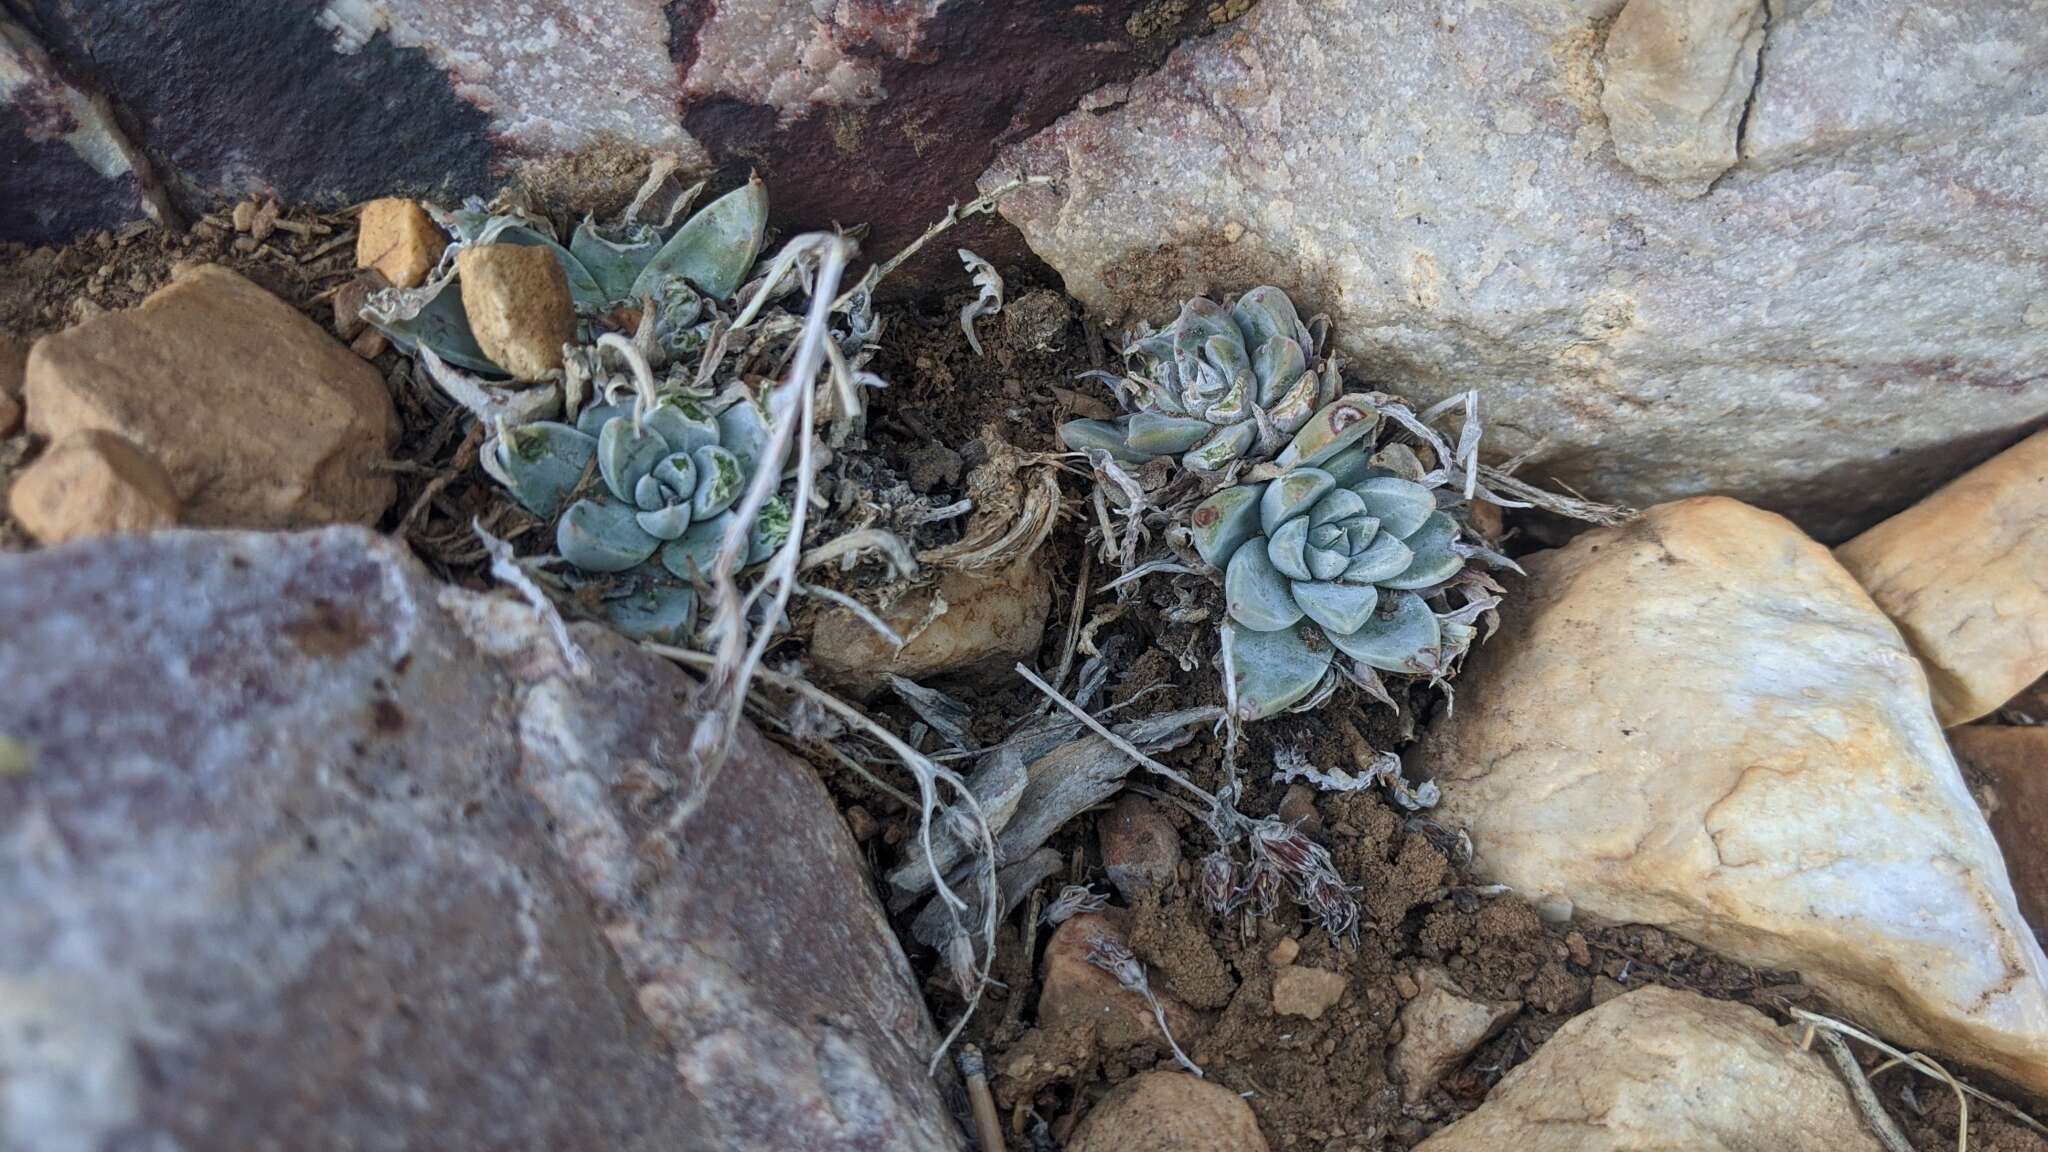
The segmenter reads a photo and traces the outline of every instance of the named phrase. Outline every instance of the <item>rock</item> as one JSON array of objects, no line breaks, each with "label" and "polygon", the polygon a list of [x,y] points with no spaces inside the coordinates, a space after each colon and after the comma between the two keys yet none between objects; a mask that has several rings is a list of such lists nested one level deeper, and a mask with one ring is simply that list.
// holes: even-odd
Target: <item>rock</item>
[{"label": "rock", "polygon": [[1592,983],[1590,997],[1592,1006],[1597,1008],[1609,1001],[1627,993],[1628,989],[1617,981],[1604,975],[1595,975]]},{"label": "rock", "polygon": [[1686,196],[1702,196],[1716,178],[1736,164],[1740,124],[1755,78],[1767,19],[1760,0],[1629,0],[1610,28],[1601,56],[1603,80],[1600,101],[1619,161],[1631,169]]},{"label": "rock", "polygon": [[1949,731],[1949,742],[1959,761],[1985,778],[1990,793],[1983,807],[2000,847],[2023,913],[2038,937],[2048,929],[2048,727],[1965,726]]},{"label": "rock", "polygon": [[1567,1022],[1529,1060],[1504,1076],[1481,1107],[1420,1144],[1416,1152],[1494,1152],[1508,1148],[1533,1152],[1651,1152],[1682,1148],[1694,1152],[1882,1152],[1845,1088],[1822,1054],[1800,1050],[1795,1037],[1750,1007],[1654,986],[1629,993]]},{"label": "rock", "polygon": [[1926,666],[1939,718],[1948,726],[1966,723],[1998,708],[2048,672],[2048,430],[2042,431],[1960,477],[1936,493],[1838,548],[1837,557],[1897,624]]},{"label": "rock", "polygon": [[438,263],[448,240],[417,201],[387,197],[370,201],[363,208],[358,219],[356,267],[377,272],[391,285],[409,289],[423,284]]},{"label": "rock", "polygon": [[961,478],[964,462],[960,453],[942,444],[928,444],[913,450],[909,455],[909,481],[913,489],[921,493],[929,493],[941,488],[956,485]]},{"label": "rock", "polygon": [[376,468],[395,446],[399,421],[381,376],[291,307],[225,267],[201,266],[179,276],[133,309],[105,314],[36,342],[29,356],[25,397],[30,430],[55,441],[81,430],[101,429],[122,435],[162,463],[176,487],[188,525],[289,528],[339,521],[373,523],[397,494],[391,475]]},{"label": "rock", "polygon": [[1234,1092],[1218,1084],[1181,1072],[1151,1071],[1126,1080],[1096,1104],[1076,1130],[1067,1152],[1268,1152],[1269,1147],[1248,1104]]},{"label": "rock", "polygon": [[1276,968],[1283,968],[1293,964],[1300,952],[1300,943],[1294,937],[1284,937],[1267,952],[1267,961]]},{"label": "rock", "polygon": [[591,625],[573,630],[594,671],[587,681],[568,669],[547,629],[518,601],[440,586],[395,543],[357,528],[294,535],[186,532],[101,540],[1,559],[0,734],[26,752],[27,766],[0,776],[0,1021],[0,1065],[9,1069],[0,1127],[16,1147],[569,1148],[903,1148],[949,1152],[963,1145],[925,1062],[936,1042],[913,977],[869,888],[860,856],[813,773],[747,728],[697,813],[668,833],[679,782],[672,750],[688,746],[696,724],[689,677]]},{"label": "rock", "polygon": [[534,246],[495,244],[463,248],[456,258],[464,311],[485,355],[519,381],[535,381],[561,368],[563,345],[575,339],[576,317],[565,271],[550,250]]},{"label": "rock", "polygon": [[[1008,196],[1000,208],[1082,302],[1111,322],[1166,324],[1195,292],[1236,293],[1266,282],[1289,290],[1304,315],[1329,312],[1335,346],[1356,377],[1427,403],[1478,385],[1491,452],[1539,451],[1523,475],[1638,506],[1715,491],[1783,512],[1826,541],[1842,541],[2021,436],[2048,413],[2048,315],[2038,266],[2039,222],[2048,212],[2048,155],[2033,138],[2048,92],[2033,80],[2048,57],[2048,25],[2025,0],[1995,0],[1958,11],[1901,0],[1848,4],[1772,4],[1742,137],[1743,156],[1706,197],[1684,198],[1619,160],[1601,107],[1600,51],[1619,2],[1482,4],[1448,22],[1434,5],[1393,5],[1369,18],[1314,0],[1263,0],[1225,33],[1187,43],[1112,105],[1078,112],[1010,150],[981,180],[990,189],[1024,172],[1058,182]],[[1730,0],[1682,7],[1739,12]]]},{"label": "rock", "polygon": [[[289,204],[316,201],[338,207],[381,195],[410,195],[448,204],[495,193],[509,176],[536,193],[546,211],[616,213],[633,193],[649,152],[673,153],[694,174],[717,168],[729,182],[757,167],[772,187],[777,234],[860,221],[875,226],[862,249],[878,258],[897,251],[945,213],[1004,143],[1044,127],[1101,85],[1131,78],[1156,65],[1181,36],[1223,23],[1239,6],[1120,0],[1080,6],[725,0],[715,5],[652,0],[592,4],[351,0],[281,6],[250,0],[179,6],[137,21],[130,0],[21,0],[63,70],[129,117],[188,212],[219,207],[259,188]],[[954,241],[1007,268],[1026,253],[1011,229],[973,219],[890,278],[892,290],[959,291],[965,284]],[[99,194],[92,170],[53,142],[53,160],[71,160],[61,179],[30,180],[44,160],[14,166],[0,196],[62,226],[75,212],[84,228],[117,224],[69,204]],[[220,77],[261,78],[262,83],[223,87]],[[11,230],[27,214],[11,212],[0,228]]]},{"label": "rock", "polygon": [[18,400],[23,395],[29,345],[23,340],[8,334],[0,333],[0,395]]},{"label": "rock", "polygon": [[[1044,955],[1037,1009],[1040,1028],[1051,1030],[1078,1030],[1092,1034],[1101,1050],[1112,1052],[1144,1044],[1165,1050],[1167,1045],[1152,1010],[1141,995],[1122,986],[1113,974],[1087,960],[1097,938],[1124,941],[1125,915],[1120,909],[1099,913],[1081,913],[1065,921],[1054,932]],[[1163,990],[1164,980],[1151,976],[1152,991],[1162,1005],[1175,1040],[1185,1048],[1198,1027],[1199,1019],[1184,1004]]]},{"label": "rock", "polygon": [[337,289],[332,301],[333,320],[335,335],[343,341],[354,341],[368,326],[361,312],[371,294],[390,286],[390,282],[373,269],[346,282]]},{"label": "rock", "polygon": [[1417,993],[1401,1010],[1402,1037],[1393,1047],[1390,1064],[1400,1083],[1403,1102],[1415,1103],[1482,1044],[1496,1035],[1521,1011],[1520,1002],[1495,1003],[1466,996],[1443,971],[1426,968]]},{"label": "rock", "polygon": [[1181,858],[1179,833],[1153,803],[1134,793],[1125,793],[1099,818],[1097,826],[1100,852],[1106,877],[1127,903],[1135,903],[1141,894],[1166,888],[1175,880]]},{"label": "rock", "polygon": [[107,108],[69,80],[25,27],[12,15],[0,14],[0,123],[0,153],[9,159],[0,169],[0,199],[10,210],[0,214],[0,240],[30,244],[59,243],[95,230],[118,227],[144,215],[141,186],[130,158],[134,153]]},{"label": "rock", "polygon": [[933,584],[913,588],[877,614],[907,643],[896,650],[853,613],[838,609],[819,613],[808,647],[817,672],[864,699],[883,688],[888,672],[921,682],[930,677],[961,676],[1009,682],[1014,680],[1013,664],[1036,657],[1052,599],[1050,569],[1034,555],[995,575],[958,571],[946,572]]},{"label": "rock", "polygon": [[1296,783],[1286,789],[1276,809],[1276,815],[1282,822],[1301,830],[1313,839],[1321,840],[1325,831],[1320,814],[1316,807],[1317,793],[1306,784]]},{"label": "rock", "polygon": [[1780,518],[1723,498],[1704,498],[1655,507],[1627,526],[1587,533],[1565,548],[1524,560],[1533,575],[1495,638],[1476,649],[1461,676],[1459,708],[1426,736],[1412,761],[1443,788],[1438,818],[1469,829],[1477,876],[1527,892],[1560,892],[1595,921],[1653,924],[1752,965],[1796,970],[1852,1015],[1907,1046],[1944,1051],[2038,1090],[2048,1087],[2048,966],[2020,914],[1995,842],[1954,763],[1925,695],[1925,678],[1896,630],[1831,555]]},{"label": "rock", "polygon": [[1319,968],[1289,965],[1276,972],[1273,978],[1272,1003],[1273,1011],[1279,1015],[1318,1019],[1341,999],[1348,986],[1348,979],[1341,973]]},{"label": "rock", "polygon": [[174,526],[179,518],[178,499],[162,466],[119,435],[97,430],[84,430],[56,442],[18,476],[8,493],[8,511],[27,533],[43,544],[52,545],[80,538],[126,532],[146,532]]},{"label": "rock", "polygon": [[22,414],[20,402],[12,395],[0,393],[0,437],[12,435],[20,426]]}]

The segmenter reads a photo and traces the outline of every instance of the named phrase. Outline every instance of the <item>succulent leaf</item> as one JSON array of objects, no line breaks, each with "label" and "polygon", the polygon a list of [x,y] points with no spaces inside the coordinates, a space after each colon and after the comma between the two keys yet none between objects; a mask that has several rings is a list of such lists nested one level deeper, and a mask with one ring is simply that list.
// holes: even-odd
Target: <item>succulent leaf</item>
[{"label": "succulent leaf", "polygon": [[1329,639],[1339,650],[1375,669],[1412,674],[1417,672],[1422,652],[1436,647],[1440,640],[1440,629],[1436,616],[1421,597],[1412,592],[1402,591],[1388,596],[1365,624],[1349,634],[1327,633]]},{"label": "succulent leaf", "polygon": [[1422,527],[1406,538],[1403,543],[1415,553],[1412,563],[1397,576],[1380,581],[1384,586],[1400,589],[1417,589],[1431,587],[1455,576],[1464,566],[1466,560],[1452,549],[1457,533],[1457,524],[1442,512],[1432,512]]},{"label": "succulent leaf", "polygon": [[1308,555],[1310,524],[1304,516],[1286,520],[1268,539],[1267,546],[1269,560],[1280,573],[1292,580],[1305,581],[1318,578],[1312,574]]},{"label": "succulent leaf", "polygon": [[648,475],[670,452],[668,445],[659,434],[643,425],[636,433],[631,418],[617,418],[606,422],[598,436],[597,456],[601,475],[614,496],[627,503],[634,503],[639,479]]},{"label": "succulent leaf", "polygon": [[1377,430],[1381,418],[1358,397],[1342,397],[1318,409],[1274,461],[1283,467],[1319,466],[1339,453],[1364,440]]},{"label": "succulent leaf", "polygon": [[603,573],[622,572],[635,567],[653,555],[660,542],[640,527],[634,510],[625,505],[585,499],[574,503],[557,523],[556,537],[557,551],[570,563],[586,571]]},{"label": "succulent leaf", "polygon": [[1191,515],[1191,532],[1194,544],[1202,559],[1212,567],[1221,570],[1225,568],[1231,556],[1245,543],[1259,534],[1259,507],[1264,485],[1236,485],[1216,492],[1199,504]]},{"label": "succulent leaf", "polygon": [[1379,601],[1379,591],[1369,584],[1338,583],[1323,581],[1308,582],[1296,581],[1291,590],[1295,601],[1309,618],[1332,634],[1353,634],[1371,619]]},{"label": "succulent leaf", "polygon": [[1413,554],[1406,544],[1388,532],[1382,531],[1376,534],[1365,548],[1354,553],[1340,579],[1350,582],[1380,583],[1407,570],[1413,559]]},{"label": "succulent leaf", "polygon": [[564,424],[552,422],[537,422],[508,430],[491,445],[500,479],[521,505],[539,517],[553,518],[580,482],[598,448],[596,439]]},{"label": "succulent leaf", "polygon": [[697,484],[690,503],[693,520],[707,520],[727,510],[738,498],[744,489],[746,473],[733,453],[720,446],[706,445],[696,449],[692,455],[696,466]]},{"label": "succulent leaf", "polygon": [[[570,252],[588,272],[608,301],[613,303],[631,299],[631,288],[640,271],[659,251],[661,243],[658,233],[651,227],[636,225],[617,230],[599,228],[587,216],[571,235]],[[606,232],[613,232],[619,238],[615,239]]]},{"label": "succulent leaf", "polygon": [[750,475],[759,468],[772,438],[772,430],[765,412],[759,404],[750,399],[742,399],[723,410],[717,417],[718,434],[717,444],[732,454],[740,463],[744,471]]},{"label": "succulent leaf", "polygon": [[671,582],[664,576],[651,573],[636,586],[623,594],[606,597],[603,608],[611,625],[629,639],[671,643],[687,641],[693,629],[697,600],[695,589]]},{"label": "succulent leaf", "polygon": [[1229,616],[1253,631],[1264,632],[1287,628],[1301,619],[1304,611],[1294,602],[1289,581],[1271,562],[1266,537],[1254,537],[1232,555],[1225,571],[1225,590]]},{"label": "succulent leaf", "polygon": [[1237,631],[1232,641],[1232,665],[1239,718],[1247,721],[1265,718],[1281,712],[1308,697],[1321,681],[1335,654],[1328,643],[1312,642],[1304,629],[1298,626],[1269,632]]},{"label": "succulent leaf", "polygon": [[673,453],[691,453],[701,446],[721,443],[721,431],[718,421],[696,402],[686,398],[673,396],[663,398],[644,419],[643,425],[659,433]]},{"label": "succulent leaf", "polygon": [[694,214],[641,270],[630,289],[632,297],[653,296],[663,276],[682,276],[713,299],[728,301],[741,286],[757,258],[765,233],[768,209],[766,186],[756,177],[746,185],[721,197]]},{"label": "succulent leaf", "polygon": [[409,352],[424,345],[448,363],[467,370],[502,377],[509,374],[484,354],[472,331],[458,290],[454,290],[452,277],[438,287],[430,286],[417,290],[429,294],[412,315],[402,318],[394,314],[388,319],[379,319],[372,309],[365,309],[364,317],[404,352]]},{"label": "succulent leaf", "polygon": [[766,501],[750,529],[748,554],[745,562],[750,565],[765,561],[788,541],[792,527],[792,511],[787,503],[778,496]]},{"label": "succulent leaf", "polygon": [[1298,468],[1285,474],[1267,486],[1261,500],[1260,523],[1262,531],[1271,534],[1285,521],[1305,513],[1335,487],[1335,480],[1328,473],[1312,468]]},{"label": "succulent leaf", "polygon": [[1254,423],[1246,422],[1217,429],[1211,437],[1182,456],[1182,465],[1193,471],[1203,473],[1218,471],[1240,458],[1256,443],[1258,430]]},{"label": "succulent leaf", "polygon": [[600,435],[607,422],[615,418],[624,417],[630,418],[632,410],[630,405],[599,403],[587,404],[578,412],[575,428],[594,438]]},{"label": "succulent leaf", "polygon": [[1373,477],[1360,482],[1353,489],[1363,500],[1369,513],[1381,521],[1381,530],[1404,540],[1419,529],[1436,510],[1435,500],[1430,490],[1410,481],[1396,477]]},{"label": "succulent leaf", "polygon": [[637,511],[635,515],[636,522],[642,530],[662,541],[672,541],[682,536],[692,523],[690,505],[686,502],[654,508],[654,510]]},{"label": "succulent leaf", "polygon": [[1123,443],[1126,448],[1147,458],[1162,455],[1176,455],[1191,449],[1214,432],[1214,426],[1200,418],[1141,411],[1129,416],[1127,432]]},{"label": "succulent leaf", "polygon": [[715,563],[726,531],[737,515],[729,511],[713,518],[694,523],[679,537],[662,548],[660,558],[663,568],[682,579],[708,578]]}]

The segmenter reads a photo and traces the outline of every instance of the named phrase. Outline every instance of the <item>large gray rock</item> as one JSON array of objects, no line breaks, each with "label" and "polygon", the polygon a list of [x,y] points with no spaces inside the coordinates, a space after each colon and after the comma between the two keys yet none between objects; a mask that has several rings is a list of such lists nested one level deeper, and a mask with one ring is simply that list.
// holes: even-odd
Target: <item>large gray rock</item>
[{"label": "large gray rock", "polygon": [[600,631],[578,630],[595,675],[580,680],[523,604],[436,586],[399,546],[357,529],[290,536],[182,533],[104,541],[7,558],[0,571],[0,970],[0,1150],[46,1152],[163,1146],[241,1148],[957,1149],[961,1144],[924,1061],[936,1041],[907,966],[875,903],[855,848],[814,776],[748,730],[700,810],[671,833],[678,755],[693,733],[689,678]]},{"label": "large gray rock", "polygon": [[[1265,0],[1229,32],[1181,46],[1161,70],[1006,153],[984,185],[1023,171],[1059,177],[1059,188],[1010,199],[1003,210],[1082,301],[1119,319],[1169,320],[1185,296],[1276,283],[1332,318],[1350,368],[1425,399],[1479,386],[1496,448],[1509,453],[1542,445],[1534,472],[1635,505],[1717,491],[1786,513],[1827,540],[1841,539],[2015,439],[2048,411],[2048,86],[2048,23],[2028,0],[1937,6],[1897,0],[1770,4],[1755,69],[1744,46],[1755,30],[1732,4],[1719,51],[1607,52],[1613,0],[1444,6],[1407,0],[1371,8],[1328,0]],[[1676,174],[1700,181],[1736,133],[1740,156],[1703,197],[1655,181],[1620,161],[1603,111],[1603,65],[1630,82],[1633,160],[1677,156]],[[1726,100],[1709,83],[1715,70],[1755,84]]]}]

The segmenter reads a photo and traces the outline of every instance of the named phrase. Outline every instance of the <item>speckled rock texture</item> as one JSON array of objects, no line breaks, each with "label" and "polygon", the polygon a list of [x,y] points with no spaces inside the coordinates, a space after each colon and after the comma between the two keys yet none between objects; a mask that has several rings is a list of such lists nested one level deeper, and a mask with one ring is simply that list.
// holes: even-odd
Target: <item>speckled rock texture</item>
[{"label": "speckled rock texture", "polygon": [[[1005,153],[983,186],[1027,172],[1059,180],[1006,201],[1003,210],[1082,301],[1117,320],[1167,323],[1188,296],[1279,284],[1309,313],[1327,311],[1347,369],[1425,401],[1478,386],[1493,450],[1539,450],[1527,474],[1640,507],[1698,493],[1723,493],[1786,514],[1825,542],[1842,541],[2012,442],[2048,413],[2048,146],[2048,24],[2029,0],[1934,6],[1903,0],[1773,3],[1757,25],[1722,1],[1666,8],[1728,9],[1717,67],[1736,69],[1733,99],[1697,101],[1692,133],[1659,136],[1669,153],[1699,156],[1707,118],[1734,163],[1697,197],[1629,167],[1601,102],[1632,68],[1638,90],[1699,87],[1712,71],[1691,48],[1659,61],[1617,52],[1628,17],[1616,0],[1522,0],[1456,7],[1406,0],[1364,8],[1341,0],[1265,0],[1227,31],[1180,46],[1163,68]],[[1642,125],[1673,127],[1684,117],[1663,103]],[[1753,73],[1742,67],[1749,35],[1762,36]]]},{"label": "speckled rock texture", "polygon": [[62,240],[85,231],[118,226],[143,215],[140,184],[126,150],[126,141],[105,108],[64,76],[34,35],[9,13],[0,10],[0,158],[0,205],[0,239],[34,243]]},{"label": "speckled rock texture", "polygon": [[1606,922],[1655,924],[1750,964],[1794,970],[1863,1022],[1898,1042],[1991,1069],[2035,1091],[2048,1090],[2048,961],[2022,917],[1998,846],[1956,764],[1927,697],[1927,679],[1897,630],[1830,553],[1780,517],[1720,497],[1656,506],[1625,526],[1586,533],[1564,548],[1526,559],[1531,574],[1497,636],[1477,648],[1460,678],[1457,709],[1427,734],[1409,762],[1441,785],[1440,818],[1470,831],[1476,873],[1531,896],[1568,897],[1579,915]]},{"label": "speckled rock texture", "polygon": [[1960,477],[1925,500],[1874,527],[1837,549],[1837,557],[1896,623],[1926,665],[1938,715],[1946,726],[1966,723],[2001,707],[2048,672],[2048,430],[2043,430]]},{"label": "speckled rock texture", "polygon": [[[152,2],[139,11],[133,0],[21,0],[27,25],[63,69],[118,108],[182,208],[192,212],[259,193],[335,206],[393,194],[450,202],[522,177],[571,196],[619,185],[616,163],[648,150],[667,152],[731,185],[757,169],[771,187],[778,231],[869,222],[868,253],[887,257],[973,191],[973,181],[1002,147],[1044,127],[1095,90],[1141,75],[1184,36],[1205,31],[1236,7],[1167,0],[1113,0],[1089,5],[938,0],[346,0]],[[100,226],[66,203],[66,189],[93,189],[57,144],[46,173],[8,170],[0,180],[30,178],[35,217],[0,213],[0,240]],[[983,217],[892,278],[891,287],[965,288],[954,242],[1005,262],[1027,255],[1015,232]],[[0,88],[0,141],[23,110]]]},{"label": "speckled rock texture", "polygon": [[1821,1054],[1800,1049],[1795,1039],[1754,1008],[1651,985],[1615,999],[1566,1023],[1526,1062],[1505,1075],[1480,1108],[1418,1145],[1417,1152],[1735,1152],[1881,1152],[1882,1146],[1863,1122],[1848,1092]]},{"label": "speckled rock texture", "polygon": [[89,542],[0,560],[0,765],[0,892],[0,1148],[59,1152],[148,1147],[353,1149],[476,1148],[957,1149],[962,1146],[924,1061],[936,1040],[904,960],[872,897],[855,847],[814,775],[748,730],[696,814],[669,827],[681,790],[675,758],[694,730],[684,674],[594,628],[576,631],[594,674],[580,680],[524,604],[437,586],[397,545],[354,528],[293,535],[178,532]]}]

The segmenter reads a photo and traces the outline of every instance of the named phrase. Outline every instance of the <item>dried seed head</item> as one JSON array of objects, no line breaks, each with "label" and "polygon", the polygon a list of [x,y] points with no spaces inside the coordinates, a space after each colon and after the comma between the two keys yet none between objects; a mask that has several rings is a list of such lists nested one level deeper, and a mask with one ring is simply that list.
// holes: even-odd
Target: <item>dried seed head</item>
[{"label": "dried seed head", "polygon": [[1042,922],[1051,925],[1060,924],[1078,914],[1098,912],[1107,906],[1108,896],[1092,892],[1086,885],[1067,885],[1060,893],[1042,912]]},{"label": "dried seed head", "polygon": [[1201,900],[1218,916],[1228,915],[1235,907],[1239,881],[1238,864],[1220,847],[1207,856],[1202,863],[1198,885]]}]

